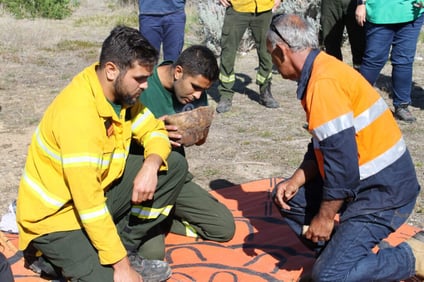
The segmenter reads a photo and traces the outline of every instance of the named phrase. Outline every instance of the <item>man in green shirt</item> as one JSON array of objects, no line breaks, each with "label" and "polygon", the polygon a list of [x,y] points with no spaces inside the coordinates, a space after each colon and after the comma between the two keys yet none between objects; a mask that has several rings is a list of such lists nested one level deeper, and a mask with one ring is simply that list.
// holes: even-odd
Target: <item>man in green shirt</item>
[{"label": "man in green shirt", "polygon": [[[193,45],[182,52],[176,62],[165,61],[155,67],[153,73],[148,79],[148,86],[140,97],[142,103],[149,108],[156,118],[164,119],[164,116],[208,105],[206,90],[218,79],[219,70],[215,56],[207,47],[199,45]],[[161,230],[143,242],[139,250],[139,254],[146,258],[164,258],[164,236],[168,231],[183,235],[221,242],[228,241],[233,237],[235,230],[234,218],[228,208],[221,203],[204,189],[192,181],[193,177],[189,172],[185,183],[176,200],[175,207],[169,217],[167,224],[163,224]],[[167,130],[174,150],[185,156],[184,148],[178,141],[181,137],[176,131],[177,127],[168,125]],[[204,144],[205,139],[199,141],[196,145]]]}]

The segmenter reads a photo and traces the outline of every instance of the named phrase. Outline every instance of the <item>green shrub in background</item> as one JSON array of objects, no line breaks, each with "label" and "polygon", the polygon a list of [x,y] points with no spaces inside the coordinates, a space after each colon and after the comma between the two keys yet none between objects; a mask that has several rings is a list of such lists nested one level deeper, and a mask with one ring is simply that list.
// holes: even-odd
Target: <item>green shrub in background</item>
[{"label": "green shrub in background", "polygon": [[6,10],[16,17],[19,18],[41,18],[58,19],[62,19],[71,15],[74,8],[78,6],[79,4],[78,0],[0,0],[0,5]]}]

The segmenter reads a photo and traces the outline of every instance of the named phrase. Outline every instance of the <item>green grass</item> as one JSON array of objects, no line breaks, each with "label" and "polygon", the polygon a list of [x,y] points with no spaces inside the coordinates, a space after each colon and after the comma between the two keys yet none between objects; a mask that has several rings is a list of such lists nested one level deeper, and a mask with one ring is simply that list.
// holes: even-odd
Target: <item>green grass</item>
[{"label": "green grass", "polygon": [[424,32],[421,32],[418,39],[418,43],[424,43]]},{"label": "green grass", "polygon": [[74,24],[76,27],[87,26],[105,26],[103,25],[109,26],[124,25],[136,28],[138,29],[138,11],[134,11],[132,12],[118,15],[102,16],[94,16],[81,18],[75,21]]},{"label": "green grass", "polygon": [[89,41],[75,40],[64,40],[59,42],[56,46],[55,50],[51,50],[56,52],[59,51],[76,51],[84,49],[95,48],[100,48],[102,44]]},{"label": "green grass", "polygon": [[193,3],[187,3],[186,6],[185,10],[186,14],[186,20],[185,33],[193,32],[193,30],[196,30],[199,25],[199,18],[197,10],[197,5]]},{"label": "green grass", "polygon": [[220,174],[220,171],[218,169],[214,169],[210,168],[212,169],[208,169],[204,171],[204,176],[207,177],[212,177]]},{"label": "green grass", "polygon": [[267,138],[272,137],[273,135],[273,133],[269,131],[264,131],[260,133],[260,137]]}]

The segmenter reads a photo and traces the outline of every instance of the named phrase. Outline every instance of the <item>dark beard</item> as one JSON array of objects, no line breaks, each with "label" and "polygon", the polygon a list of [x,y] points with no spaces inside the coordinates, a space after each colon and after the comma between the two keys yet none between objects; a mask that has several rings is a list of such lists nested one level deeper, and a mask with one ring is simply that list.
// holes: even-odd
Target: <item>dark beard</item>
[{"label": "dark beard", "polygon": [[132,106],[136,103],[137,99],[135,99],[129,94],[124,92],[122,85],[122,75],[120,74],[114,84],[114,89],[115,93],[116,103],[119,104],[124,107],[126,106],[128,107]]}]

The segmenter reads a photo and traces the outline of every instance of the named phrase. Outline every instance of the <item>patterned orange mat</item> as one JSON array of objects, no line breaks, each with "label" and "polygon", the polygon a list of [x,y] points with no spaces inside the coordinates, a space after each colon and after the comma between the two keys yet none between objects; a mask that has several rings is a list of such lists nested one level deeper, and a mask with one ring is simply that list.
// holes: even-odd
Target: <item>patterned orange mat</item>
[{"label": "patterned orange mat", "polygon": [[[280,179],[270,178],[210,191],[211,193],[227,206],[233,213],[236,223],[236,234],[231,241],[224,243],[218,243],[207,241],[197,241],[192,238],[169,234],[166,239],[167,246],[166,253],[166,259],[170,264],[173,270],[173,275],[168,281],[172,282],[241,281],[269,282],[278,281],[298,281],[301,276],[310,271],[314,261],[313,255],[297,238],[291,230],[285,223],[277,210],[272,203],[271,194],[273,188]],[[23,267],[23,260],[10,248],[4,248],[4,253],[11,260],[15,281],[26,281],[31,282],[46,281]],[[392,245],[397,245],[420,230],[406,224],[386,239]],[[17,246],[17,235],[7,234],[10,243]]]}]

